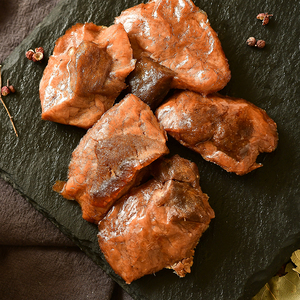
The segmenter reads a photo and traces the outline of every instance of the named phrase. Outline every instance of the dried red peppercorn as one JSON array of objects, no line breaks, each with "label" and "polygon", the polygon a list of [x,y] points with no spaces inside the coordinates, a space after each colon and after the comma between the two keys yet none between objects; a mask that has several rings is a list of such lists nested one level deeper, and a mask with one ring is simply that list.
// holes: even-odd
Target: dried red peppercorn
[{"label": "dried red peppercorn", "polygon": [[7,86],[3,86],[1,89],[1,94],[2,96],[6,96],[11,92],[9,88]]},{"label": "dried red peppercorn", "polygon": [[34,62],[41,61],[43,59],[44,55],[44,51],[43,47],[39,47],[34,49],[36,50],[34,51],[31,49],[26,52],[26,56],[28,59],[33,61]]},{"label": "dried red peppercorn", "polygon": [[266,44],[267,43],[263,40],[259,40],[257,41],[255,46],[258,48],[264,48]]},{"label": "dried red peppercorn", "polygon": [[37,47],[39,48],[35,48],[35,51],[36,53],[39,52],[44,54],[44,50],[43,47]]},{"label": "dried red peppercorn", "polygon": [[31,49],[27,51],[26,54],[27,59],[32,60],[33,54],[34,56],[34,51]]},{"label": "dried red peppercorn", "polygon": [[11,93],[15,93],[15,88],[11,85],[8,86],[8,87]]},{"label": "dried red peppercorn", "polygon": [[42,52],[37,52],[33,54],[32,61],[37,62],[37,61],[41,61],[42,60],[44,56]]},{"label": "dried red peppercorn", "polygon": [[246,42],[248,46],[251,46],[252,47],[256,45],[256,39],[253,37],[249,37]]},{"label": "dried red peppercorn", "polygon": [[274,16],[273,15],[268,13],[259,13],[256,18],[262,21],[262,25],[265,25],[269,23],[270,17]]}]

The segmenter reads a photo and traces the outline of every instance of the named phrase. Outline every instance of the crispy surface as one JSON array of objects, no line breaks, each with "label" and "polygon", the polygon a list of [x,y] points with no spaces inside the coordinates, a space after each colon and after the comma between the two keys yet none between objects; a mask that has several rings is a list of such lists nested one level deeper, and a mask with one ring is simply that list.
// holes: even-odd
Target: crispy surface
[{"label": "crispy surface", "polygon": [[44,71],[40,86],[40,97],[42,108],[42,119],[76,126],[88,129],[101,117],[101,115],[113,105],[116,98],[125,87],[125,79],[130,72],[134,69],[135,64],[135,60],[133,60],[132,51],[128,37],[122,25],[113,25],[107,28],[89,23],[77,24],[67,30],[64,36],[60,37],[57,41],[52,55],[49,59],[48,64]]},{"label": "crispy surface", "polygon": [[242,99],[238,99],[227,97],[223,97],[217,94],[205,97],[193,92],[186,91],[177,93],[169,98],[167,102],[157,109],[156,115],[160,123],[168,133],[176,139],[182,144],[201,154],[203,158],[217,164],[229,172],[234,172],[239,175],[243,175],[263,165],[256,163],[256,159],[259,154],[263,152],[271,152],[275,150],[278,140],[277,127],[275,122],[267,115],[265,111]]},{"label": "crispy surface", "polygon": [[165,268],[172,268],[178,275],[182,277],[189,273],[193,260],[194,250],[203,232],[207,229],[214,212],[208,202],[208,196],[201,191],[197,166],[177,155],[170,159],[163,159],[155,162],[151,168],[155,170],[153,179],[137,188],[133,188],[129,194],[120,199],[103,220],[99,222],[99,245],[107,260],[114,270],[118,274],[128,283],[145,275],[153,273]]},{"label": "crispy surface", "polygon": [[168,152],[166,145],[166,134],[159,125],[154,115],[148,106],[140,100],[135,95],[128,95],[118,104],[105,113],[101,118],[87,133],[82,139],[73,153],[69,168],[68,181],[61,189],[61,194],[68,199],[75,199],[81,206],[83,214],[83,218],[91,222],[97,223],[106,213],[116,200],[122,196],[130,188],[140,180],[139,176],[140,172],[153,161]]},{"label": "crispy surface", "polygon": [[228,63],[216,33],[210,26],[206,13],[197,8],[191,0],[153,0],[145,4],[141,4],[123,11],[120,16],[115,19],[116,24],[123,24],[125,29],[129,36],[134,52],[134,57],[138,58],[142,55],[148,55],[154,60],[176,72],[178,74],[174,77],[173,84],[173,88],[187,89],[202,93],[207,94],[221,90],[228,82],[231,76]]}]

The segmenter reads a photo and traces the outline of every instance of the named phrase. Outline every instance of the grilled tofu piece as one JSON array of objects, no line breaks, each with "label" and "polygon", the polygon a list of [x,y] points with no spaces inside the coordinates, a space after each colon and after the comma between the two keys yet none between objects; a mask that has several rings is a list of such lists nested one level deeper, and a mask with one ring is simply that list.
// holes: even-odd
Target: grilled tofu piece
[{"label": "grilled tofu piece", "polygon": [[122,25],[113,25],[107,28],[90,23],[77,24],[72,27],[61,37],[57,41],[53,52],[44,71],[42,79],[40,83],[40,97],[42,109],[42,119],[89,129],[102,115],[106,111],[113,106],[115,100],[122,90],[126,88],[125,79],[135,66],[132,49],[127,35]]},{"label": "grilled tofu piece", "polygon": [[132,186],[138,184],[143,177],[141,173],[144,168],[163,155],[168,153],[169,151],[166,145],[166,133],[159,125],[153,113],[147,105],[132,94],[128,94],[122,101],[106,112],[96,124],[86,133],[73,153],[69,167],[68,182],[59,182],[54,186],[54,190],[58,191],[63,196],[68,199],[75,199],[81,206],[84,219],[97,224],[105,215],[115,201],[125,194]]},{"label": "grilled tofu piece", "polygon": [[203,233],[208,227],[211,220],[214,216],[214,212],[208,202],[208,196],[202,192],[199,183],[199,176],[197,166],[193,163],[176,155],[169,159],[159,159],[152,164],[151,168],[154,178],[138,187],[134,188],[114,205],[104,219],[99,222],[99,228],[98,239],[100,247],[108,262],[116,273],[122,277],[128,284],[144,275],[154,273],[164,268],[172,268],[180,277],[184,277],[186,273],[190,273],[193,262],[194,249]]},{"label": "grilled tofu piece", "polygon": [[197,93],[186,91],[176,93],[172,96],[161,106],[156,111],[156,115],[160,123],[168,133],[183,145],[201,154],[203,158],[220,166],[229,172],[233,172],[239,175],[243,175],[257,168],[263,165],[256,162],[257,156],[261,153],[274,151],[277,146],[278,136],[276,123],[269,117],[265,111],[246,101],[246,100],[222,96],[217,94],[204,97]]},{"label": "grilled tofu piece", "polygon": [[191,0],[152,0],[145,4],[140,4],[124,11],[115,20],[115,24],[123,24],[125,29],[128,34],[134,53],[134,57],[148,56],[155,61],[170,69],[176,73],[172,83],[172,88],[186,89],[205,94],[216,92],[224,88],[230,79],[231,75],[228,63],[216,33],[211,27],[205,12],[196,7]]}]

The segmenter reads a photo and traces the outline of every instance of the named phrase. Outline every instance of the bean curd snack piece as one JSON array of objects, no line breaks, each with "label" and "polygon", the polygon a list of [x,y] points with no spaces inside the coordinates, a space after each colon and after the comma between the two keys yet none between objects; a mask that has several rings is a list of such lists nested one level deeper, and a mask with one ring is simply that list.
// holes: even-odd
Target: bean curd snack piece
[{"label": "bean curd snack piece", "polygon": [[143,177],[143,172],[145,168],[158,158],[168,153],[169,151],[166,145],[166,134],[159,124],[149,106],[133,95],[129,93],[125,98],[108,110],[92,128],[88,130],[72,154],[71,161],[69,165],[68,179],[66,182],[58,181],[54,186],[54,190],[58,192],[67,199],[76,200],[81,206],[83,219],[96,224],[103,218],[114,202],[126,193],[133,186],[139,184]]},{"label": "bean curd snack piece", "polygon": [[167,101],[156,110],[156,115],[160,123],[170,136],[174,138],[183,145],[199,153],[206,160],[214,163],[220,166],[229,172],[233,172],[239,175],[244,175],[262,166],[262,164],[256,162],[257,157],[260,153],[275,151],[278,141],[277,125],[267,114],[264,110],[243,99],[222,96],[218,94],[210,95],[206,97],[190,91],[181,91],[168,98]]},{"label": "bean curd snack piece", "polygon": [[99,223],[98,239],[101,250],[104,254],[106,259],[116,273],[122,277],[127,284],[145,275],[155,273],[164,268],[173,269],[178,276],[182,277],[191,272],[193,261],[194,250],[198,243],[200,238],[209,225],[211,220],[215,215],[208,202],[208,196],[200,189],[198,168],[195,164],[175,154],[172,158],[161,158],[149,166],[152,171],[153,178],[141,185],[132,189],[129,193],[125,195],[114,205],[106,216]]},{"label": "bean curd snack piece", "polygon": [[231,74],[227,60],[216,32],[211,27],[206,13],[200,9],[190,0],[153,0],[144,4],[140,4],[123,11],[115,20],[115,24],[122,24],[129,37],[134,53],[134,58],[138,59],[142,56],[147,56],[176,73],[172,82],[172,88],[182,89],[186,89],[205,94],[216,92],[224,88],[231,78]]},{"label": "bean curd snack piece", "polygon": [[69,125],[73,125],[87,129],[91,127],[103,114],[107,110],[112,107],[116,99],[122,90],[126,88],[125,79],[135,66],[132,49],[126,32],[121,24],[108,27],[98,26],[92,23],[78,23],[66,31],[66,33],[57,40],[52,54],[44,71],[39,90],[42,109],[42,119]]}]

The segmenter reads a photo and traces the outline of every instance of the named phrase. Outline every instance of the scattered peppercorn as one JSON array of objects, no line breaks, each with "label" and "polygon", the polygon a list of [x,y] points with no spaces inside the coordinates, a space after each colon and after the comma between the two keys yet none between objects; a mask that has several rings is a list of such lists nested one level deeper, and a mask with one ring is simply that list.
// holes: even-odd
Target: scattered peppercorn
[{"label": "scattered peppercorn", "polygon": [[26,57],[30,60],[32,60],[32,55],[33,57],[34,51],[31,49],[26,52]]},{"label": "scattered peppercorn", "polygon": [[259,20],[263,20],[266,14],[267,13],[260,13],[255,17]]},{"label": "scattered peppercorn", "polygon": [[36,50],[34,51],[31,49],[26,52],[26,56],[28,59],[33,61],[34,62],[41,61],[43,59],[44,55],[44,51],[43,47],[39,47],[34,49]]},{"label": "scattered peppercorn", "polygon": [[252,47],[256,45],[256,39],[253,37],[249,37],[246,42],[248,46],[251,46]]},{"label": "scattered peppercorn", "polygon": [[15,93],[15,88],[11,85],[8,86],[8,87],[11,93]]},{"label": "scattered peppercorn", "polygon": [[34,53],[32,57],[32,61],[36,62],[37,61],[41,61],[42,60],[44,56],[42,52],[38,52]]},{"label": "scattered peppercorn", "polygon": [[7,81],[7,85],[6,86],[9,90],[11,93],[15,93],[15,89],[12,84],[11,86],[9,83],[9,78]]},{"label": "scattered peppercorn", "polygon": [[246,42],[248,46],[260,48],[264,48],[266,44],[267,43],[263,40],[257,40],[253,37],[249,37]]},{"label": "scattered peppercorn", "polygon": [[266,44],[267,43],[263,40],[259,40],[257,41],[255,46],[258,48],[264,48]]},{"label": "scattered peppercorn", "polygon": [[267,25],[269,23],[270,17],[274,16],[273,15],[268,13],[261,13],[259,14],[258,14],[256,18],[262,21],[262,25]]},{"label": "scattered peppercorn", "polygon": [[35,48],[35,51],[36,53],[39,52],[44,54],[44,50],[43,47],[37,47],[39,48]]},{"label": "scattered peppercorn", "polygon": [[6,96],[11,92],[9,88],[7,86],[3,86],[1,89],[1,94],[2,96]]},{"label": "scattered peppercorn", "polygon": [[265,25],[269,23],[269,16],[265,16],[265,18],[263,20],[262,25]]}]

